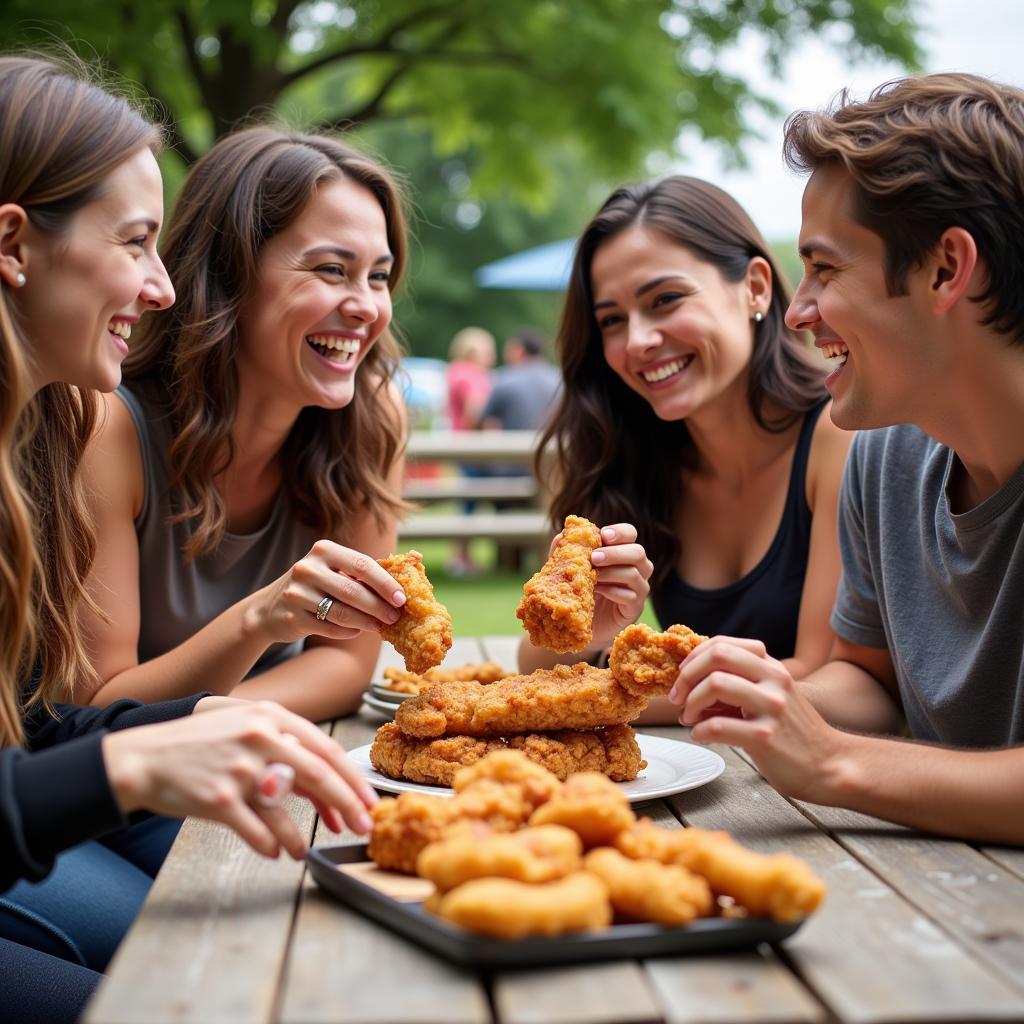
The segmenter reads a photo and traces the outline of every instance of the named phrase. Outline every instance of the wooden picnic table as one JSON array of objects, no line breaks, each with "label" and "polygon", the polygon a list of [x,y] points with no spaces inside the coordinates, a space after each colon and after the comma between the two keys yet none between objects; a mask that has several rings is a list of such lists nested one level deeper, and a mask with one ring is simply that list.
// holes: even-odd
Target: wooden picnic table
[{"label": "wooden picnic table", "polygon": [[[635,807],[662,824],[726,829],[752,848],[765,852],[788,850],[807,861],[829,886],[823,908],[781,947],[745,952],[479,974],[456,967],[336,902],[317,888],[302,863],[259,858],[224,828],[188,819],[85,1019],[90,1024],[178,1022],[250,1022],[376,1024],[598,1024],[646,1022],[839,1022],[843,1023],[1024,1021],[1024,850],[986,847],[921,834],[861,815],[781,798],[738,752],[720,746],[727,768],[724,776],[701,788]],[[492,659],[514,667],[516,638],[457,640],[448,663]],[[369,742],[381,719],[366,710],[325,727],[350,750]],[[310,806],[295,800],[291,811],[318,846],[362,841],[354,835],[334,836],[317,822]],[[641,727],[641,731],[683,739],[683,728]],[[397,663],[387,647],[379,666]]]}]

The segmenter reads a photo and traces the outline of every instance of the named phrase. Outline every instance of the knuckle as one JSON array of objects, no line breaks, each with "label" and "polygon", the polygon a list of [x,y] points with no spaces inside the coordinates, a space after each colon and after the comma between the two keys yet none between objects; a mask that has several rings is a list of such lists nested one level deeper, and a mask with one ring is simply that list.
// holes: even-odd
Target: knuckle
[{"label": "knuckle", "polygon": [[324,557],[330,552],[331,542],[325,539],[320,539],[315,542],[310,550],[310,554],[319,557]]},{"label": "knuckle", "polygon": [[353,560],[353,570],[357,573],[364,574],[368,572],[370,568],[370,559],[365,554],[357,554]]},{"label": "knuckle", "polygon": [[206,802],[210,807],[223,811],[230,807],[235,801],[237,794],[237,789],[224,779],[213,783],[206,794]]}]

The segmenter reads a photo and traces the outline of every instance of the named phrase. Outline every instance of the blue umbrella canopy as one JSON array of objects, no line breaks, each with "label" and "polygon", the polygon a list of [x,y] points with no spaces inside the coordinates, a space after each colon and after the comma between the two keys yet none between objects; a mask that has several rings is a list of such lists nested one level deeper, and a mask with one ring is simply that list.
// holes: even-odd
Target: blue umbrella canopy
[{"label": "blue umbrella canopy", "polygon": [[492,262],[478,268],[475,273],[475,281],[480,287],[524,290],[563,291],[567,289],[575,245],[575,239],[566,239],[526,250]]}]

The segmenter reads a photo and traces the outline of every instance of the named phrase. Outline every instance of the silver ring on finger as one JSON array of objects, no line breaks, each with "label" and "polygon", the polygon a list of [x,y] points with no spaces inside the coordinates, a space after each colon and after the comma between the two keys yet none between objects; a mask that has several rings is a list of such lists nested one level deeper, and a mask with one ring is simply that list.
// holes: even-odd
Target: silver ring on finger
[{"label": "silver ring on finger", "polygon": [[326,621],[334,602],[333,598],[325,595],[320,601],[317,606],[315,614],[317,621],[322,622]]},{"label": "silver ring on finger", "polygon": [[264,808],[273,808],[279,806],[292,790],[295,774],[294,769],[288,764],[280,762],[271,762],[266,765],[257,778],[256,787],[253,799],[255,803]]}]

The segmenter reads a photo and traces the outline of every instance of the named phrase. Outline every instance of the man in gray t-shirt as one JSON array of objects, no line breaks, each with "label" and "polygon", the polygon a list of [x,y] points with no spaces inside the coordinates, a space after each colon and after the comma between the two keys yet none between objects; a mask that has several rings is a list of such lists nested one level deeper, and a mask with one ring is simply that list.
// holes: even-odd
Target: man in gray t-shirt
[{"label": "man in gray t-shirt", "polygon": [[[768,779],[786,795],[856,810],[928,830],[988,841],[1024,844],[1024,261],[1024,92],[969,75],[944,74],[911,78],[879,88],[864,102],[843,96],[831,111],[798,113],[788,123],[784,150],[791,167],[811,173],[803,198],[800,250],[805,273],[785,318],[792,329],[807,331],[834,368],[827,379],[835,424],[859,432],[850,451],[840,504],[841,580],[831,619],[836,636],[829,663],[799,683],[754,640],[717,637],[699,646],[682,667],[672,695],[697,740],[728,742],[745,748]],[[740,718],[722,714],[722,704],[741,710]]]}]

